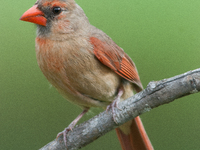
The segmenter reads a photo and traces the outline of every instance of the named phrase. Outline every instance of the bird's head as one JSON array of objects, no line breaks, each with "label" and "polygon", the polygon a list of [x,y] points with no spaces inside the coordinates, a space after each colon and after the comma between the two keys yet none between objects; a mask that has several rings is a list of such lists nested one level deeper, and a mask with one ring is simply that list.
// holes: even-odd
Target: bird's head
[{"label": "bird's head", "polygon": [[31,22],[37,24],[38,28],[38,35],[44,36],[48,36],[50,34],[48,33],[59,34],[57,33],[63,34],[63,33],[67,34],[72,33],[79,29],[81,29],[84,25],[84,23],[86,27],[88,23],[88,20],[80,6],[77,5],[74,0],[37,0],[33,7],[29,9],[21,16],[20,20],[25,21]]}]

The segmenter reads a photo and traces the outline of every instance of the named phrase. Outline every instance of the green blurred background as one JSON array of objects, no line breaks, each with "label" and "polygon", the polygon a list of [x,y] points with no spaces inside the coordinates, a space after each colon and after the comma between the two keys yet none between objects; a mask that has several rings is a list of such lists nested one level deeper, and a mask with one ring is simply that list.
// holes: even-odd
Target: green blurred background
[{"label": "green blurred background", "polygon": [[[1,1],[0,10],[1,17],[0,24],[0,150],[34,150],[40,148],[55,138],[58,132],[62,131],[81,111],[78,107],[71,104],[61,97],[55,89],[50,85],[41,72],[37,64],[35,55],[34,42],[36,25],[30,23],[19,21],[20,16],[35,3],[35,0],[19,0],[15,1],[8,0]],[[105,32],[121,47],[129,54],[136,64],[144,87],[152,80],[159,80],[171,77],[199,67],[200,62],[199,58],[200,54],[200,0],[161,0],[128,0],[124,1],[120,0],[111,1],[105,0],[77,0],[77,3],[83,8],[91,23]],[[161,106],[142,115],[141,117],[155,150],[194,150],[200,149],[200,117],[199,119],[200,109],[199,93],[179,99],[171,104]],[[120,150],[120,146],[118,142],[114,130],[82,149],[84,150],[102,150],[111,149]],[[98,113],[101,109],[96,110],[92,109],[93,110],[80,121],[86,120]]]}]

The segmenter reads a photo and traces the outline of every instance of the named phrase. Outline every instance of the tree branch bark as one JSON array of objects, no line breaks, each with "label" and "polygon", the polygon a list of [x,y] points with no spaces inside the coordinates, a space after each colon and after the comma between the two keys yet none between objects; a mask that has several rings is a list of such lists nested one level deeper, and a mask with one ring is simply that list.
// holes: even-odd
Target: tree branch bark
[{"label": "tree branch bark", "polygon": [[[79,125],[67,134],[67,144],[68,150],[73,150],[78,149],[85,146],[111,130],[140,115],[152,109],[161,105],[169,103],[177,99],[187,95],[199,92],[200,88],[200,68],[174,77],[158,81],[153,81],[148,84],[146,89],[122,102],[119,105],[120,110],[116,108],[116,119],[117,125],[113,120],[111,110],[107,114],[105,111],[85,122]],[[58,139],[51,142],[46,145],[39,150],[67,150],[63,142],[63,138],[61,135]]]}]

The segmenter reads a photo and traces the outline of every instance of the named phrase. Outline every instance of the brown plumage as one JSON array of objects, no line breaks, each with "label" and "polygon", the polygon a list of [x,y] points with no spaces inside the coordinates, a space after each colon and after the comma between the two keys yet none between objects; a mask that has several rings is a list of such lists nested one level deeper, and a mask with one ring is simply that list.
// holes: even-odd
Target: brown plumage
[{"label": "brown plumage", "polygon": [[[142,85],[135,65],[129,56],[108,36],[102,31],[91,25],[88,20],[81,7],[76,4],[74,0],[38,0],[33,7],[26,11],[20,19],[26,21],[32,22],[37,24],[36,53],[38,64],[42,72],[52,85],[56,87],[59,92],[69,101],[83,108],[83,112],[62,132],[56,136],[63,134],[65,143],[67,142],[66,135],[68,131],[72,129],[81,117],[87,112],[90,107],[112,108],[116,106],[118,102],[126,99],[135,94],[133,91],[138,92],[142,90]],[[152,146],[144,129],[141,121],[139,117],[136,117],[135,119],[121,126],[116,130],[123,150],[130,150],[134,149],[139,150],[145,149],[152,150]]]}]

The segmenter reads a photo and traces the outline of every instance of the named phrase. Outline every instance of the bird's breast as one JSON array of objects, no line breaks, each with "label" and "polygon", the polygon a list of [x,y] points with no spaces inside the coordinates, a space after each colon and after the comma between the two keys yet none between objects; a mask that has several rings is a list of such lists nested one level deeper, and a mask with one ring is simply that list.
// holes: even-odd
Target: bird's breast
[{"label": "bird's breast", "polygon": [[58,42],[52,41],[45,39],[36,38],[36,51],[38,63],[43,73],[50,82],[53,85],[60,91],[69,95],[76,92],[81,93],[81,94],[90,98],[99,100],[100,101],[112,101],[116,95],[117,91],[121,81],[120,77],[110,69],[102,64],[100,62],[93,54],[93,48],[91,44],[86,39],[66,41],[64,42]]}]

